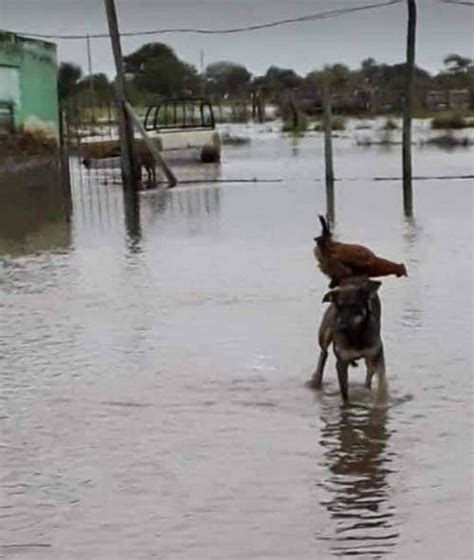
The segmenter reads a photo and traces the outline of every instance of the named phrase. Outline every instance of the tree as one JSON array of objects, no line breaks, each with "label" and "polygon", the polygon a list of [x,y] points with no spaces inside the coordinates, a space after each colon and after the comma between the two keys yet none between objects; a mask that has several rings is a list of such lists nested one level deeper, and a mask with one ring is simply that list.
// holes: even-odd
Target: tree
[{"label": "tree", "polygon": [[112,101],[114,97],[114,88],[112,83],[110,83],[106,75],[101,73],[85,76],[78,82],[76,87],[78,91],[85,92],[93,90],[95,99],[100,102],[107,103]]},{"label": "tree", "polygon": [[170,47],[161,43],[150,43],[142,47],[130,55],[124,57],[124,71],[132,76],[132,80],[138,89],[169,97],[192,94],[198,91],[199,85],[199,79],[195,67],[180,60]]},{"label": "tree", "polygon": [[213,94],[224,96],[238,96],[247,92],[251,74],[244,66],[230,62],[225,61],[221,61],[212,64],[207,67],[205,73],[208,91]]},{"label": "tree", "polygon": [[281,68],[274,66],[268,68],[266,74],[261,79],[264,89],[268,92],[277,93],[286,90],[292,90],[298,88],[302,82],[302,78],[296,74],[294,70],[290,69]]},{"label": "tree", "polygon": [[467,73],[472,67],[473,63],[471,58],[462,56],[457,54],[450,54],[442,61],[447,68],[446,69],[448,73],[452,74]]},{"label": "tree", "polygon": [[58,72],[58,96],[61,101],[66,100],[74,91],[82,75],[82,71],[80,67],[72,63],[64,62],[60,64]]},{"label": "tree", "polygon": [[376,82],[380,72],[380,68],[375,59],[371,57],[363,60],[361,64],[360,74],[365,82],[372,85]]},{"label": "tree", "polygon": [[310,72],[306,78],[306,82],[310,84],[319,91],[323,90],[325,88],[332,92],[338,92],[342,91],[348,87],[353,77],[353,74],[349,68],[341,63],[331,65],[326,65],[322,70]]}]

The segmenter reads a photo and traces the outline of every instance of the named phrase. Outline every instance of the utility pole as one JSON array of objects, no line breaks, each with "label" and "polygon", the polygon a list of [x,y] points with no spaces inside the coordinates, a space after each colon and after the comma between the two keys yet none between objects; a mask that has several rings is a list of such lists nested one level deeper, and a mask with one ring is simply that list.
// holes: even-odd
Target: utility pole
[{"label": "utility pole", "polygon": [[415,83],[415,56],[416,34],[417,11],[416,0],[407,0],[408,14],[407,43],[406,74],[405,92],[403,122],[403,143],[402,150],[403,172],[403,200],[404,212],[406,216],[413,216],[413,211],[412,167],[412,156],[411,152],[412,138],[412,117],[414,105]]},{"label": "utility pole", "polygon": [[200,72],[203,77],[204,74],[204,50],[202,49],[200,49]]},{"label": "utility pole", "polygon": [[200,51],[200,71],[201,91],[201,95],[205,95],[205,86],[204,65],[204,51],[202,48]]},{"label": "utility pole", "polygon": [[125,83],[122,54],[116,9],[114,0],[104,0],[112,46],[116,70],[115,86],[120,139],[122,175],[125,191],[135,191],[137,183],[136,168],[134,164],[133,143],[133,130],[125,108],[126,97],[125,92]]},{"label": "utility pole", "polygon": [[326,210],[327,218],[330,223],[334,222],[335,216],[335,208],[334,175],[332,141],[332,115],[330,95],[330,88],[328,83],[328,79],[327,75],[324,79],[322,95],[323,115],[324,139],[325,171],[326,197]]}]

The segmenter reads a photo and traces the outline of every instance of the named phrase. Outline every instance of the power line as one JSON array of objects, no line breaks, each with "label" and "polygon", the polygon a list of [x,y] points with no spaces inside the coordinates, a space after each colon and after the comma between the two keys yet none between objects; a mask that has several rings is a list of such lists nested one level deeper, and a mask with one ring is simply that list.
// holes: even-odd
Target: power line
[{"label": "power line", "polygon": [[[211,35],[226,34],[235,34],[273,28],[286,25],[326,19],[357,12],[371,10],[398,4],[403,0],[390,0],[381,3],[371,4],[350,8],[333,10],[311,14],[294,18],[289,18],[258,24],[241,27],[214,29],[188,28],[168,28],[144,31],[126,32],[121,33],[121,37],[131,37],[161,34],[182,33],[190,33]],[[101,33],[81,35],[69,35],[26,33],[18,32],[17,35],[34,38],[43,39],[72,40],[85,39],[109,38],[109,33]]]},{"label": "power line", "polygon": [[463,0],[438,0],[439,2],[450,5],[459,5],[471,7],[474,7],[474,3],[473,1]]}]

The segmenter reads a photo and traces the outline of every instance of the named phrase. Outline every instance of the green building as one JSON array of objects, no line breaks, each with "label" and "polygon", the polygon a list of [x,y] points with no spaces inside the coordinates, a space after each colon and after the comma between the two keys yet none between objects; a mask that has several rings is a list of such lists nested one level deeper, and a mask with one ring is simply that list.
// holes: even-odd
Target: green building
[{"label": "green building", "polygon": [[31,39],[0,31],[0,130],[31,131],[41,131],[52,136],[58,136],[57,56],[55,44]]}]

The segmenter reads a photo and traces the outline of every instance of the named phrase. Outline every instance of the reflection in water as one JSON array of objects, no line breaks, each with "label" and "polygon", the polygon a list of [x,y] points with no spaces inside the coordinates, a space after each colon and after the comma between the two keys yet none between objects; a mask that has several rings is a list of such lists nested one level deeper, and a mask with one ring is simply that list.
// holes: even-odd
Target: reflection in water
[{"label": "reflection in water", "polygon": [[[176,206],[179,210],[179,213],[192,218],[204,217],[206,215],[216,214],[219,212],[220,204],[220,193],[219,188],[199,188],[197,189],[188,189],[177,193],[176,202]],[[174,210],[175,206],[171,208]]]},{"label": "reflection in water", "polygon": [[138,192],[129,190],[124,190],[123,193],[125,228],[127,235],[128,245],[132,253],[140,251],[140,243],[142,236],[140,218],[140,201]]},{"label": "reflection in water", "polygon": [[69,248],[71,241],[70,225],[68,220],[63,191],[59,185],[45,184],[40,183],[36,186],[25,186],[20,184],[10,185],[2,184],[0,191],[0,253],[6,253],[14,256],[31,254],[43,251],[61,251]]},{"label": "reflection in water", "polygon": [[418,241],[422,231],[420,226],[416,223],[414,216],[405,216],[404,221],[403,238],[406,243],[407,249],[411,249],[415,247]]},{"label": "reflection in water", "polygon": [[159,216],[165,215],[169,218],[182,218],[194,234],[212,223],[207,218],[219,216],[221,204],[221,186],[186,186],[162,191],[154,190],[137,193],[125,193],[119,185],[107,185],[82,181],[80,173],[75,174],[72,193],[75,216],[75,234],[82,238],[90,239],[96,235],[110,235],[124,239],[127,249],[133,253],[142,251],[142,237],[153,227]]},{"label": "reflection in water", "polygon": [[324,463],[330,472],[322,487],[328,493],[328,499],[321,502],[327,509],[335,525],[335,536],[318,534],[318,539],[330,542],[332,552],[336,556],[360,556],[366,558],[379,558],[390,551],[395,545],[398,535],[394,525],[394,506],[390,504],[390,489],[387,479],[391,459],[386,450],[390,433],[387,427],[387,411],[380,409],[369,410],[345,406],[340,413],[339,408],[329,412],[335,417],[323,418],[324,425],[322,429],[320,443],[324,450]]},{"label": "reflection in water", "polygon": [[291,146],[291,153],[293,157],[298,157],[300,153],[300,135],[296,134],[293,134],[290,136],[291,140],[290,144]]}]

